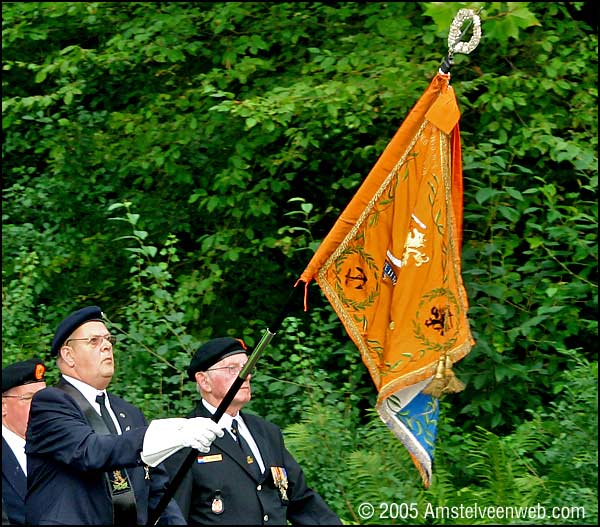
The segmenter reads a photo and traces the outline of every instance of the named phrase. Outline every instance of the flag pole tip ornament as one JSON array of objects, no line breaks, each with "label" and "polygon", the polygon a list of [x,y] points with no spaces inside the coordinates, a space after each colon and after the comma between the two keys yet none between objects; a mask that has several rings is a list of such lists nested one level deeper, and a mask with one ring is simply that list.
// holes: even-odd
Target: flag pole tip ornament
[{"label": "flag pole tip ornament", "polygon": [[[376,410],[382,420],[407,449],[419,472],[426,488],[430,486],[439,412],[439,397],[465,388],[452,371],[453,365],[467,355],[474,344],[467,317],[468,301],[461,274],[463,199],[461,147],[459,126],[460,112],[448,73],[439,71],[406,117],[353,197],[322,242],[296,283],[305,282],[304,299],[306,310],[308,284],[315,279],[358,349],[378,392]],[[481,35],[479,19],[470,10],[460,10],[453,25],[450,54],[473,51]],[[472,40],[463,47],[455,40],[467,18],[474,27]]]},{"label": "flag pole tip ornament", "polygon": [[[449,31],[448,38],[448,53],[438,71],[443,74],[447,74],[454,63],[453,55],[457,53],[466,54],[470,54],[479,44],[481,37],[481,22],[478,13],[482,10],[480,9],[476,12],[469,9],[460,9],[454,18]],[[471,38],[467,41],[462,40],[471,29]]]}]

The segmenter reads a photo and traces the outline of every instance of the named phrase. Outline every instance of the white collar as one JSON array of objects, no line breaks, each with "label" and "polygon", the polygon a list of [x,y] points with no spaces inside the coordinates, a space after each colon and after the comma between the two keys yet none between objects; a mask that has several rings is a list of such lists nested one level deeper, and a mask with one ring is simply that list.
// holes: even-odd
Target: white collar
[{"label": "white collar", "polygon": [[[232,422],[235,418],[238,422],[238,428],[243,437],[245,438],[250,435],[251,435],[239,411],[234,417],[227,413],[224,413],[218,422],[218,425],[229,433],[231,437],[235,439],[235,437],[232,431]],[[216,411],[218,409],[206,401],[207,400],[202,399],[202,402],[205,407],[213,416]]]},{"label": "white collar", "polygon": [[64,379],[74,386],[96,410],[99,414],[100,408],[96,400],[96,396],[102,393],[106,395],[105,400],[105,404],[110,408],[110,404],[106,390],[99,390],[80,380],[71,377],[67,375],[63,374]]},{"label": "white collar", "polygon": [[21,437],[17,434],[2,424],[2,436],[5,440],[13,452],[25,474],[26,474],[26,462],[25,445],[26,441]]},{"label": "white collar", "polygon": [[[234,418],[239,422],[243,423],[242,417],[239,412],[235,415],[237,416],[232,416],[225,412],[219,420],[218,425],[223,428],[229,431],[231,430],[231,425]],[[207,410],[212,414],[213,416],[218,409],[206,401],[207,400],[202,399],[202,403]]]}]

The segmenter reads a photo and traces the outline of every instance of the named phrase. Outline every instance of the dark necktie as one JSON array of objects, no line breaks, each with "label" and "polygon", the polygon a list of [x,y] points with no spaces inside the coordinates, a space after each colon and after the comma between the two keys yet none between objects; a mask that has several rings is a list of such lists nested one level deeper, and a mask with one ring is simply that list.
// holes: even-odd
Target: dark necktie
[{"label": "dark necktie", "polygon": [[232,420],[231,430],[234,436],[237,443],[240,448],[249,467],[254,473],[257,478],[260,477],[261,471],[256,460],[255,459],[254,455],[249,446],[243,438],[238,428],[238,421],[235,419]]},{"label": "dark necktie", "polygon": [[105,394],[103,393],[96,396],[96,402],[99,403],[101,416],[111,434],[118,434],[117,430],[113,421],[109,413],[105,403]]},{"label": "dark necktie", "polygon": [[[135,496],[127,471],[124,467],[120,469],[110,470],[106,473],[112,497],[113,505],[113,509],[114,525],[128,525],[135,524],[137,516],[137,508]],[[110,433],[114,435],[118,434],[115,424],[108,411],[105,401],[106,395],[102,393],[96,396],[96,401],[100,407],[101,416]]]}]

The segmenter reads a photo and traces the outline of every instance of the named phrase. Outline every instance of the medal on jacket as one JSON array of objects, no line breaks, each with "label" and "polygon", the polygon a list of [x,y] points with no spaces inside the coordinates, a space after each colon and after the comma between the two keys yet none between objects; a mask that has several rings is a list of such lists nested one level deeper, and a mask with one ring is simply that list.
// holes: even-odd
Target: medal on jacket
[{"label": "medal on jacket", "polygon": [[287,473],[285,467],[271,467],[271,472],[272,476],[275,486],[279,489],[281,496],[282,501],[288,502],[287,492],[288,484]]},{"label": "medal on jacket", "polygon": [[217,490],[213,499],[211,506],[211,510],[213,513],[218,515],[223,513],[224,511],[224,505],[219,490]]}]

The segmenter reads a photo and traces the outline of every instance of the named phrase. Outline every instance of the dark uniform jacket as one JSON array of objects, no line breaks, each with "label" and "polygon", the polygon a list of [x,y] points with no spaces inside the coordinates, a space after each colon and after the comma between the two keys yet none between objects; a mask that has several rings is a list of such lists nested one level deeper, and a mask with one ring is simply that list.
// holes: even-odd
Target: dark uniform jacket
[{"label": "dark uniform jacket", "polygon": [[2,491],[3,509],[12,525],[25,525],[25,497],[27,489],[27,479],[13,451],[3,437],[2,440]]},{"label": "dark uniform jacket", "polygon": [[[239,447],[228,432],[213,442],[209,454],[199,453],[197,460],[186,474],[175,495],[189,524],[212,525],[286,525],[288,520],[293,525],[341,525],[340,519],[335,515],[318,494],[307,486],[302,469],[285,447],[282,433],[278,427],[255,415],[242,413],[242,417],[258,447],[265,465],[265,472],[259,480],[252,474]],[[164,462],[174,476],[192,449],[184,448],[169,458]],[[273,473],[283,475],[283,468],[287,474],[287,489],[284,496],[274,480]],[[201,401],[189,417],[211,417],[210,413]]]},{"label": "dark uniform jacket", "polygon": [[[104,435],[96,433],[73,398],[63,390],[53,387],[48,387],[36,393],[32,401],[26,439],[26,447],[28,474],[28,492],[26,498],[26,518],[28,524],[37,525],[61,524],[74,525],[109,525],[113,523],[113,511],[112,500],[105,476],[105,471],[126,468],[134,491],[137,507],[137,523],[143,525],[147,523],[149,508],[157,505],[168,481],[168,474],[160,465],[148,472],[140,457],[147,423],[142,411],[118,397],[108,394],[111,405],[118,419],[123,435]],[[170,501],[160,521],[170,524],[186,524],[175,501]]]}]

